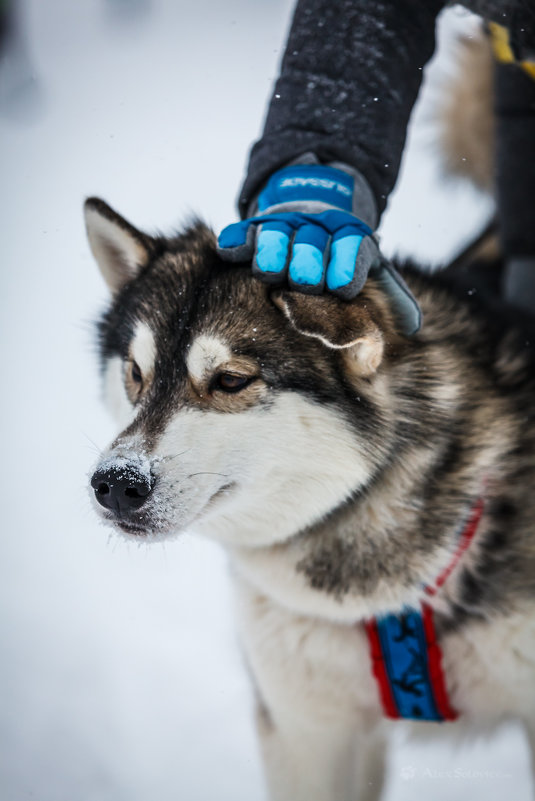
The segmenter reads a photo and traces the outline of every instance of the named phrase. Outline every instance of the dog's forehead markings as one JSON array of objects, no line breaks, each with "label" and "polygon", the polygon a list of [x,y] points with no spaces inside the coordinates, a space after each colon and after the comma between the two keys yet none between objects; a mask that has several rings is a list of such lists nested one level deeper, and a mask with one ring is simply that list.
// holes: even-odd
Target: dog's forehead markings
[{"label": "dog's forehead markings", "polygon": [[202,334],[195,338],[188,352],[186,361],[188,371],[193,380],[199,381],[214,370],[217,366],[230,360],[232,355],[230,348],[223,340],[213,335]]},{"label": "dog's forehead markings", "polygon": [[156,350],[154,334],[147,323],[141,321],[136,324],[130,348],[131,359],[135,360],[141,370],[145,374],[151,372],[154,366],[156,355]]}]

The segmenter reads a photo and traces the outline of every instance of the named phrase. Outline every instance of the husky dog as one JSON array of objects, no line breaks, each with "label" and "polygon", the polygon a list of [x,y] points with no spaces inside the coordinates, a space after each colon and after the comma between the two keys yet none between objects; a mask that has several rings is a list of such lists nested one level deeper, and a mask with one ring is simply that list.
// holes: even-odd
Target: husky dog
[{"label": "husky dog", "polygon": [[[387,678],[389,654],[417,629],[416,610],[420,610],[437,720],[459,719],[457,723],[418,722],[427,731],[489,730],[508,717],[520,720],[535,751],[535,359],[530,331],[516,324],[496,300],[465,289],[476,285],[477,275],[461,268],[461,280],[404,269],[404,276],[421,305],[425,322],[417,336],[404,338],[379,283],[370,278],[361,294],[349,303],[328,295],[313,297],[260,283],[246,266],[230,266],[218,258],[213,234],[199,222],[173,238],[152,237],[134,228],[100,199],[86,202],[86,221],[91,248],[113,296],[98,326],[105,395],[123,430],[102,456],[91,480],[96,508],[103,520],[131,537],[153,542],[186,530],[218,540],[229,553],[235,584],[240,635],[257,696],[257,721],[271,797],[280,801],[371,801],[381,794],[387,715],[394,718],[411,695],[409,718],[425,717],[419,670]],[[394,635],[381,627],[388,619],[400,624]],[[417,647],[406,650],[418,661]]]},{"label": "husky dog", "polygon": [[[535,373],[532,349],[525,336],[475,302],[476,295],[457,296],[441,279],[405,272],[424,312],[422,333],[408,340],[398,333],[386,298],[371,279],[354,302],[267,288],[242,267],[230,267],[218,259],[213,235],[200,223],[173,239],[154,239],[137,231],[101,201],[92,198],[85,206],[91,247],[114,296],[99,328],[105,393],[125,429],[103,455],[91,482],[102,518],[128,534],[151,542],[187,529],[219,540],[229,552],[234,569],[243,646],[257,689],[260,731],[273,798],[327,801],[374,797],[380,787],[382,708],[372,671],[364,620],[418,608],[423,598],[433,607],[450,702],[465,723],[485,729],[512,715],[523,720],[535,747]],[[484,506],[475,535],[442,586],[432,596],[425,591],[451,563],[463,521],[479,501]],[[363,795],[354,796],[355,766]]]}]

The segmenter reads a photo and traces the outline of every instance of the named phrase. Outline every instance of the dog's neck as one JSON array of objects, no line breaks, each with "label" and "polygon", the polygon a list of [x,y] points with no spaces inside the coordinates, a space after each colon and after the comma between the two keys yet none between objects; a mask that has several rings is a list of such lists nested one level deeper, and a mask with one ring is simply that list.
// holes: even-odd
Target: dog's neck
[{"label": "dog's neck", "polygon": [[[431,585],[450,563],[471,506],[470,502],[461,503],[462,514],[448,518],[433,513],[433,508],[420,508],[411,501],[411,495],[392,494],[389,498],[384,495],[390,482],[381,482],[381,488],[340,507],[326,520],[284,543],[262,548],[230,547],[229,551],[235,570],[265,595],[300,614],[310,615],[345,623],[353,623],[375,616],[400,612],[408,607],[417,608],[426,595],[423,587]],[[454,575],[432,601],[444,613],[456,602],[458,579]],[[463,561],[474,562],[475,552],[463,555]],[[485,526],[480,524],[477,537],[483,535]],[[475,502],[481,489],[480,484],[473,497]]]},{"label": "dog's neck", "polygon": [[[467,470],[460,493],[446,487],[442,495],[422,500],[422,488],[417,486],[415,472],[400,462],[389,469],[368,491],[340,506],[325,519],[283,543],[261,548],[229,547],[231,558],[236,570],[263,593],[296,612],[347,623],[354,623],[369,617],[400,612],[408,607],[417,608],[425,596],[424,586],[432,584],[451,561],[467,517],[483,490],[483,470]],[[457,601],[460,570],[456,572],[433,600],[434,605],[446,614]],[[477,557],[477,543],[463,557],[463,564],[473,564]],[[420,476],[425,472],[429,450],[422,449]],[[483,518],[479,526],[476,539],[484,535],[486,523]]]},{"label": "dog's neck", "polygon": [[[466,516],[481,496],[484,484],[495,496],[504,478],[502,469],[512,438],[506,413],[497,421],[487,400],[493,388],[475,379],[470,387],[462,382],[462,355],[452,346],[442,348],[426,343],[391,368],[387,384],[378,382],[368,392],[382,394],[381,409],[388,409],[382,430],[383,465],[366,488],[335,508],[327,517],[279,544],[263,548],[230,547],[236,569],[266,595],[298,612],[350,623],[374,616],[400,612],[407,607],[418,608],[426,585],[431,584],[451,560]],[[460,602],[459,584],[462,571],[477,562],[478,542],[487,532],[489,522],[484,514],[475,539],[460,567],[432,601],[436,608],[448,615]],[[450,373],[457,375],[455,384]]]}]

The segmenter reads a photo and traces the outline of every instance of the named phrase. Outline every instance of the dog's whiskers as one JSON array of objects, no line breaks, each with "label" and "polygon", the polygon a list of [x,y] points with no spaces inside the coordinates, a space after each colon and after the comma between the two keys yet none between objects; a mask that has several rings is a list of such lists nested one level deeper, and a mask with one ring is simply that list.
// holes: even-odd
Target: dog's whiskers
[{"label": "dog's whiskers", "polygon": [[82,431],[82,434],[94,448],[96,453],[100,454],[102,450],[87,433]]},{"label": "dog's whiskers", "polygon": [[158,458],[158,461],[165,463],[172,461],[182,456],[192,450],[193,449],[189,448],[177,454],[173,455],[169,455],[163,456]]},{"label": "dog's whiskers", "polygon": [[228,478],[228,474],[225,474],[217,472],[204,471],[200,471],[189,475],[184,478],[191,478],[202,475],[208,475],[219,476],[224,478]]}]

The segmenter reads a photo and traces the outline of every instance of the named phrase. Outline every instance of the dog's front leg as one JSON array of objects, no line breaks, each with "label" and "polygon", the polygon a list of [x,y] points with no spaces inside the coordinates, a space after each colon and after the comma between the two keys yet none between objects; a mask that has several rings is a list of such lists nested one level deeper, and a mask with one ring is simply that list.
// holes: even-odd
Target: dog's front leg
[{"label": "dog's front leg", "polygon": [[[274,720],[265,708],[260,708],[257,713],[257,724],[270,800],[275,801],[358,801],[363,797],[358,794],[357,739],[355,733],[344,726],[318,724],[281,718]],[[377,796],[366,796],[370,800]]]},{"label": "dog's front leg", "polygon": [[237,608],[243,646],[257,695],[257,724],[271,801],[376,801],[380,794],[383,764],[383,744],[379,735],[382,723],[371,675],[366,639],[352,626],[338,625],[312,617],[294,614],[236,577],[238,596]]},{"label": "dog's front leg", "polygon": [[270,801],[378,801],[383,784],[384,766],[384,745],[381,738],[375,737],[364,743],[364,732],[358,732],[345,726],[327,725],[323,726],[274,721],[267,710],[259,708],[257,712],[257,726],[262,752]]}]

